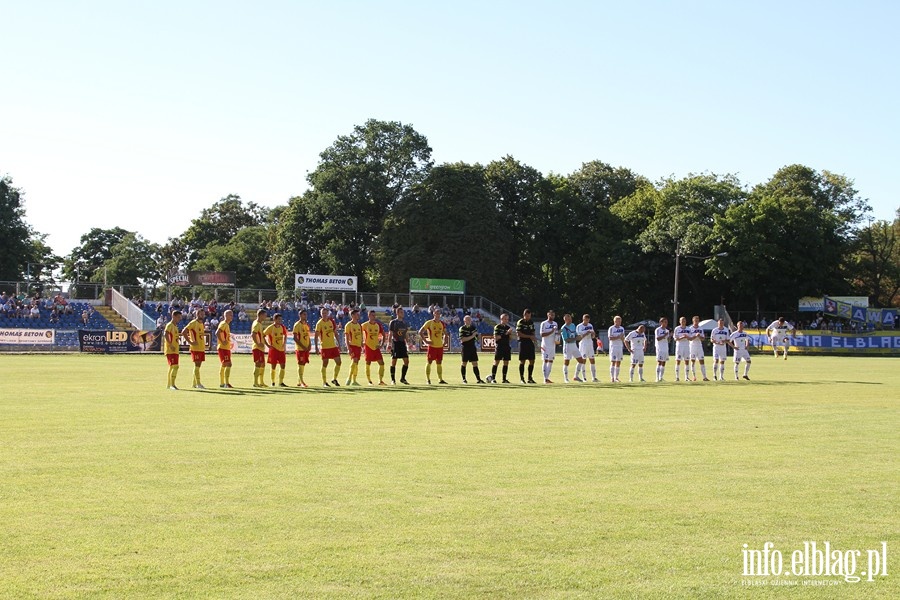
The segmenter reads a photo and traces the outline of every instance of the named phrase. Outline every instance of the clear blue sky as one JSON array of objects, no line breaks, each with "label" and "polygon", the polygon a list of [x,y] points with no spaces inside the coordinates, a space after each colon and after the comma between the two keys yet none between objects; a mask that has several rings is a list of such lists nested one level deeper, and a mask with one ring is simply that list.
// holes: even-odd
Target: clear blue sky
[{"label": "clear blue sky", "polygon": [[570,173],[592,159],[627,167],[652,179],[695,172],[734,173],[748,186],[763,182],[783,165],[797,163],[848,175],[873,206],[875,218],[892,219],[900,203],[894,179],[900,154],[898,4],[893,2],[451,2],[62,2],[1,0],[4,30],[0,38],[0,171],[26,192],[27,219],[60,254],[67,254],[90,227],[125,227],[159,243],[182,232],[201,210],[230,192],[270,207],[306,190],[306,174],[317,165],[319,152],[369,118],[406,122],[429,139],[436,162],[488,162],[508,154],[543,172]]}]

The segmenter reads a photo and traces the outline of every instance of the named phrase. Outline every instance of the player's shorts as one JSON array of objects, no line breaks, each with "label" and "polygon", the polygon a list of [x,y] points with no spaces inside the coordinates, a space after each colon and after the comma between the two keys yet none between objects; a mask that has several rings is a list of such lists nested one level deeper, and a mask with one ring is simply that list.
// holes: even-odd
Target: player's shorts
[{"label": "player's shorts", "polygon": [[704,360],[705,357],[702,345],[692,343],[690,346],[690,360]]},{"label": "player's shorts", "polygon": [[206,357],[205,351],[195,351],[191,350],[191,358],[192,362],[204,362]]},{"label": "player's shorts", "polygon": [[473,345],[472,347],[464,346],[462,348],[462,362],[477,362],[478,360],[477,348]]},{"label": "player's shorts", "polygon": [[221,363],[230,362],[231,360],[231,350],[225,349],[218,349],[217,351],[219,359]]},{"label": "player's shorts", "polygon": [[362,347],[360,346],[348,345],[348,355],[351,361],[357,361],[361,359],[362,353]]},{"label": "player's shorts", "polygon": [[786,337],[777,337],[773,339],[772,345],[775,347],[790,347],[790,338]]},{"label": "player's shorts", "polygon": [[659,362],[665,362],[669,360],[669,350],[668,345],[660,345],[662,346],[657,346],[656,351],[656,360]]},{"label": "player's shorts", "polygon": [[563,343],[563,358],[566,360],[577,360],[581,358],[581,353],[576,343]]},{"label": "player's shorts", "polygon": [[623,360],[624,352],[624,346],[616,344],[615,345],[611,344],[609,350],[609,356],[610,362],[620,362]]},{"label": "player's shorts", "polygon": [[675,352],[675,359],[681,361],[686,361],[690,359],[690,349],[688,344],[684,343],[676,343]]},{"label": "player's shorts", "polygon": [[520,340],[519,345],[519,360],[523,362],[526,361],[535,361],[535,346],[533,341],[529,339],[530,340]]},{"label": "player's shorts", "polygon": [[498,347],[495,348],[494,359],[496,361],[507,361],[507,362],[511,360],[511,348],[508,346],[504,348]]},{"label": "player's shorts", "polygon": [[338,347],[334,347],[330,348],[320,348],[320,356],[323,360],[332,359],[338,359],[340,356],[340,351]]},{"label": "player's shorts", "polygon": [[373,362],[383,362],[382,352],[380,348],[376,348],[372,349],[367,346],[364,347],[365,361],[370,363]]},{"label": "player's shorts", "polygon": [[407,347],[405,341],[401,340],[401,341],[394,340],[392,343],[391,355],[392,359],[407,359],[409,356]]},{"label": "player's shorts", "polygon": [[175,353],[177,354],[166,354],[167,364],[170,366],[177,366],[179,363],[179,354]]},{"label": "player's shorts", "polygon": [[630,363],[633,364],[642,365],[645,359],[645,355],[643,350],[636,350],[631,353]]},{"label": "player's shorts", "polygon": [[733,359],[736,364],[742,360],[745,362],[751,362],[750,355],[748,349],[735,349]]},{"label": "player's shorts", "polygon": [[723,345],[714,345],[712,355],[714,360],[721,361],[725,361],[727,357],[727,346]]},{"label": "player's shorts", "polygon": [[555,346],[547,347],[542,345],[541,350],[542,357],[544,361],[554,361],[556,352]]},{"label": "player's shorts", "polygon": [[427,360],[441,362],[443,358],[443,354],[444,350],[443,346],[437,347],[427,346]]},{"label": "player's shorts", "polygon": [[579,351],[581,355],[584,359],[594,359],[595,355],[595,346],[593,338],[587,338],[588,343],[581,343],[579,346]]},{"label": "player's shorts", "polygon": [[298,365],[305,365],[309,364],[310,360],[310,353],[308,350],[304,351],[299,350],[295,350],[295,353]]},{"label": "player's shorts", "polygon": [[275,365],[279,365],[284,367],[286,363],[286,355],[285,351],[278,350],[274,348],[269,348],[267,360],[268,364]]},{"label": "player's shorts", "polygon": [[265,356],[265,351],[257,349],[252,349],[252,359],[254,363],[265,362],[266,357]]}]

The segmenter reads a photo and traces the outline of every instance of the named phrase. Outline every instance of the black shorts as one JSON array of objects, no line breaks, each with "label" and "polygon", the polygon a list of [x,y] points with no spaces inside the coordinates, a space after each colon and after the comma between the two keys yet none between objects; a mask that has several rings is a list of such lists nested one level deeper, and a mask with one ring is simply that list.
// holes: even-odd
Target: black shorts
[{"label": "black shorts", "polygon": [[470,347],[463,346],[462,351],[462,362],[478,362],[477,348],[473,347],[469,348]]},{"label": "black shorts", "polygon": [[497,361],[511,361],[511,350],[508,346],[504,348],[498,347],[495,349],[494,360]]},{"label": "black shorts", "polygon": [[392,359],[405,359],[409,357],[408,350],[405,341],[396,341],[395,339],[392,343],[391,355]]},{"label": "black shorts", "polygon": [[521,340],[519,344],[519,360],[524,362],[525,361],[535,361],[535,347],[533,341],[529,340]]}]

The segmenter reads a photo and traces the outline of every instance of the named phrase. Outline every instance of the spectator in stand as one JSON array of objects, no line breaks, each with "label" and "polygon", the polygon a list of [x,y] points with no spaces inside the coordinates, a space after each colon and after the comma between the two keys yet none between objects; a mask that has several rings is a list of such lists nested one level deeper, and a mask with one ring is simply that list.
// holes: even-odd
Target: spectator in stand
[{"label": "spectator in stand", "polygon": [[33,304],[29,312],[30,317],[34,319],[40,318],[40,311],[37,305],[38,304]]},{"label": "spectator in stand", "polygon": [[242,322],[246,322],[248,320],[248,316],[246,312],[243,308],[241,308],[239,313],[238,314],[238,321]]},{"label": "spectator in stand", "polygon": [[59,315],[58,311],[54,308],[53,308],[50,315],[50,323],[54,325],[59,323]]},{"label": "spectator in stand", "polygon": [[[160,314],[159,315],[156,321],[156,326],[159,330],[160,329],[164,328],[167,322],[164,315]],[[84,313],[86,316],[86,311]]]},{"label": "spectator in stand", "polygon": [[3,291],[4,292],[0,292],[0,306],[5,306],[9,299],[7,292]]}]

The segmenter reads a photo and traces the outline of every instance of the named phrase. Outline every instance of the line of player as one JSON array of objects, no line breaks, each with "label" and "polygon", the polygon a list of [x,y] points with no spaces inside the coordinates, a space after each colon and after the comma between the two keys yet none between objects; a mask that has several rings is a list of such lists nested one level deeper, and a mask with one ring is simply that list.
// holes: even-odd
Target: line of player
[{"label": "line of player", "polygon": [[[570,313],[564,314],[562,327],[557,324],[554,310],[547,311],[547,318],[537,328],[527,307],[513,329],[508,313],[503,313],[493,332],[495,347],[491,374],[482,380],[478,364],[477,329],[468,314],[459,330],[462,352],[460,372],[463,383],[467,383],[467,369],[470,364],[477,383],[498,383],[497,372],[501,369],[501,383],[509,383],[508,373],[513,335],[518,339],[519,378],[522,384],[537,384],[533,377],[538,345],[543,359],[543,382],[549,384],[558,344],[562,346],[564,382],[569,383],[569,367],[573,359],[576,363],[572,382],[598,382],[595,360],[598,334],[586,313],[576,326]],[[392,385],[397,383],[397,362],[401,362],[399,383],[408,386],[409,355],[406,341],[409,328],[401,307],[386,329],[378,319],[374,310],[368,312],[368,320],[361,323],[359,310],[350,311],[351,320],[343,329],[351,365],[345,385],[358,386],[359,361],[364,357],[368,384],[374,385],[370,365],[378,363],[378,386],[385,386],[385,362],[381,351],[389,347],[391,356],[390,377]],[[301,310],[292,330],[298,367],[298,386],[306,388],[305,370],[310,361],[313,338],[322,361],[321,376],[323,387],[340,386],[341,355],[336,334],[338,327],[328,308],[324,307],[313,331],[307,323],[307,310]],[[654,333],[656,352],[656,382],[664,381],[665,368],[669,358],[669,339],[675,339],[676,381],[680,381],[680,367],[684,362],[684,381],[697,381],[696,367],[699,363],[702,379],[708,382],[702,344],[705,334],[696,315],[691,326],[682,316],[679,326],[670,332],[667,319],[663,316]],[[278,312],[269,323],[267,310],[259,309],[251,328],[254,387],[265,387],[266,364],[270,366],[272,387],[285,387],[287,330]],[[182,311],[174,310],[164,332],[163,349],[169,366],[167,387],[175,391],[179,362],[179,342],[182,338],[188,345],[194,366],[192,388],[203,389],[199,371],[206,357],[203,320],[206,312],[198,308],[193,319],[179,332]],[[643,325],[626,335],[619,315],[608,330],[609,346],[609,382],[618,383],[625,349],[631,356],[629,379],[633,383],[636,371],[640,382],[644,382],[644,353],[650,344]],[[734,375],[738,380],[739,364],[744,361],[744,379],[748,379],[751,360],[748,350],[751,340],[740,321],[735,332],[728,330],[721,319],[709,337],[713,345],[714,379],[724,380],[727,346],[734,348]],[[437,309],[417,332],[426,344],[426,382],[431,385],[433,365],[438,384],[446,384],[443,375],[443,354],[449,335]],[[231,388],[231,334],[232,310],[226,310],[216,332],[217,351],[220,362],[220,388]],[[328,370],[332,361],[333,374],[329,381]]]}]

